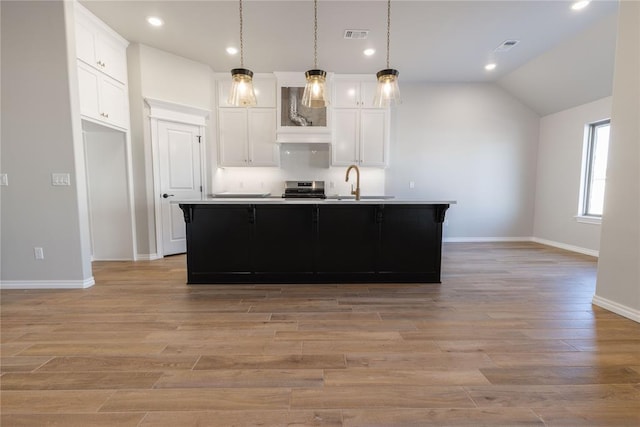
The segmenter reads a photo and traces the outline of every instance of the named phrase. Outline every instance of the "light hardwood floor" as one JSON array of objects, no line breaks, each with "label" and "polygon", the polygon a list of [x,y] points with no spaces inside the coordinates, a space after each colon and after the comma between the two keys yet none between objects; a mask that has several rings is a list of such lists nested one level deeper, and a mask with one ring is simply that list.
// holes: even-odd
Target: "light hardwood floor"
[{"label": "light hardwood floor", "polygon": [[362,425],[515,426],[524,425],[577,426],[640,426],[640,324],[593,306],[596,259],[531,243],[444,244],[442,284],[298,285],[185,285],[185,257],[177,256],[150,262],[94,263],[96,286],[85,290],[2,291],[1,426],[99,426]]}]

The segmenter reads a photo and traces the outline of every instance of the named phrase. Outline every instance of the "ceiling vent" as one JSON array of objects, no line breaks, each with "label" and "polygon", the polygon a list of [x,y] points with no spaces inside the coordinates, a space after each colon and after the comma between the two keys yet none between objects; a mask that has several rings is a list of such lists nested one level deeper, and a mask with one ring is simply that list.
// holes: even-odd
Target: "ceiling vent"
[{"label": "ceiling vent", "polygon": [[364,39],[368,38],[369,30],[351,30],[349,29],[344,31],[344,39]]},{"label": "ceiling vent", "polygon": [[515,45],[519,43],[519,40],[506,40],[493,50],[495,51],[493,52],[504,52],[508,51],[514,47]]}]

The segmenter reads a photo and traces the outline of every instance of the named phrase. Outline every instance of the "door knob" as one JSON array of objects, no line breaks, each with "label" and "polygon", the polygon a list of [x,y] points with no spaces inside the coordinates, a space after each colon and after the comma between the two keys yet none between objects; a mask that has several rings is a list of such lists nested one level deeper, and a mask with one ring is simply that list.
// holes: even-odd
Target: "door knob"
[{"label": "door knob", "polygon": [[166,199],[167,198],[172,197],[175,195],[171,194],[164,193],[163,195],[162,193],[162,197]]}]

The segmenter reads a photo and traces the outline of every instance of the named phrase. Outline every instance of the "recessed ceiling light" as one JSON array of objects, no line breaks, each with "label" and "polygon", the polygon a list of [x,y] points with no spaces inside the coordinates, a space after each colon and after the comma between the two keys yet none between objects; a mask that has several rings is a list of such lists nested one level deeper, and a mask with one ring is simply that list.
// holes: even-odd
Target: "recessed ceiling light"
[{"label": "recessed ceiling light", "polygon": [[363,50],[364,55],[368,56],[372,56],[375,52],[375,49],[370,48]]},{"label": "recessed ceiling light", "polygon": [[164,25],[164,21],[160,18],[153,16],[149,16],[151,17],[147,17],[147,22],[151,25],[157,27]]},{"label": "recessed ceiling light", "polygon": [[238,53],[238,49],[234,47],[228,47],[227,46],[226,51],[229,55],[234,55]]},{"label": "recessed ceiling light", "polygon": [[572,4],[571,9],[576,10],[580,10],[586,7],[590,2],[589,0],[584,0],[582,1],[578,1]]},{"label": "recessed ceiling light", "polygon": [[485,70],[486,70],[490,71],[495,69],[497,65],[498,64],[492,63],[488,63],[490,64],[485,65]]}]

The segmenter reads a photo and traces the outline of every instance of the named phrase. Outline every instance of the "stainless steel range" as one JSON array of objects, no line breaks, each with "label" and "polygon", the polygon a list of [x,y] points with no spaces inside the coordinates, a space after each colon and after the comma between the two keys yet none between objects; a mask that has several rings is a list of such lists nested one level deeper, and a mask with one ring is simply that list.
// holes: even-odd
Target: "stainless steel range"
[{"label": "stainless steel range", "polygon": [[285,191],[282,197],[287,198],[317,198],[322,199],[326,198],[325,191],[325,185],[324,181],[285,181]]}]

